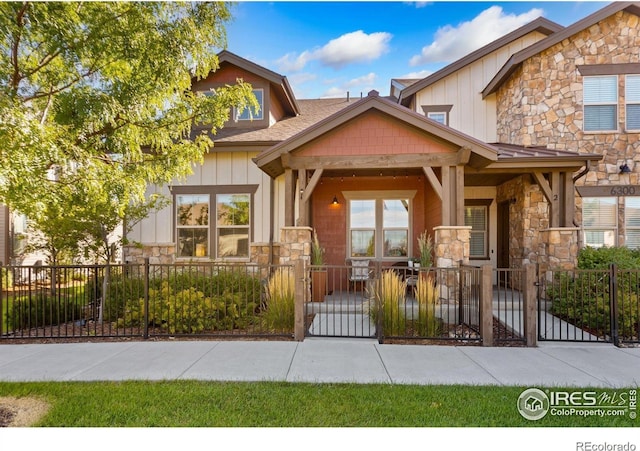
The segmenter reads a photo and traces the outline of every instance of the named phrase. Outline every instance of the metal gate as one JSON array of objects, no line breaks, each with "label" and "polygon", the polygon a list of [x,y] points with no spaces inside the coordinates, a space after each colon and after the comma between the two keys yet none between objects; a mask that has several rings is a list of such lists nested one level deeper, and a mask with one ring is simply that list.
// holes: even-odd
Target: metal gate
[{"label": "metal gate", "polygon": [[373,262],[366,266],[311,266],[309,270],[308,285],[305,289],[309,301],[305,303],[305,337],[331,337],[376,338],[381,342],[386,339],[406,340],[423,339],[480,341],[480,268],[412,268],[404,262],[384,266],[379,262]]},{"label": "metal gate", "polygon": [[538,299],[538,325],[539,341],[591,342],[612,343],[617,346],[623,343],[639,343],[640,327],[638,318],[640,317],[640,270],[621,270],[614,264],[605,270],[548,271],[540,275]]}]

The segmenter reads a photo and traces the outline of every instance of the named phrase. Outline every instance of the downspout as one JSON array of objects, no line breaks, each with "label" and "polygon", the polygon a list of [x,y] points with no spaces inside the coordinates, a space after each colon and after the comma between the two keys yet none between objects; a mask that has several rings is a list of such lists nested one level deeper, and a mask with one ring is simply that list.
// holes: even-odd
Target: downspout
[{"label": "downspout", "polygon": [[[590,160],[587,160],[585,165],[585,169],[573,177],[573,182],[575,187],[575,182],[587,174],[590,170],[591,165]],[[577,242],[578,246],[578,249],[581,249],[583,247],[582,238],[582,234],[580,231],[578,234],[578,238]],[[574,227],[581,229],[583,228],[577,223],[575,219],[575,214],[574,216],[573,223]]]}]

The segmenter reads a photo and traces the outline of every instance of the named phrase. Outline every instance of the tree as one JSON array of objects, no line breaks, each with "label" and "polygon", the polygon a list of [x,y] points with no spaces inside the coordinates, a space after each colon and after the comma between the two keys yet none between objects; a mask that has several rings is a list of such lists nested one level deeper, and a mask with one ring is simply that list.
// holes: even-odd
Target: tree
[{"label": "tree", "polygon": [[[219,67],[214,48],[224,48],[226,41],[224,25],[231,17],[227,3],[127,2],[10,2],[0,4],[0,118],[0,201],[31,218],[42,228],[48,225],[49,234],[63,230],[81,232],[84,237],[105,237],[132,210],[149,204],[144,192],[149,184],[160,184],[189,175],[194,163],[200,163],[213,143],[206,133],[196,133],[195,125],[205,125],[214,132],[228,120],[231,108],[258,107],[249,85],[242,82],[217,89],[212,97],[190,92],[192,81],[206,76]],[[54,219],[64,224],[53,225]]]}]

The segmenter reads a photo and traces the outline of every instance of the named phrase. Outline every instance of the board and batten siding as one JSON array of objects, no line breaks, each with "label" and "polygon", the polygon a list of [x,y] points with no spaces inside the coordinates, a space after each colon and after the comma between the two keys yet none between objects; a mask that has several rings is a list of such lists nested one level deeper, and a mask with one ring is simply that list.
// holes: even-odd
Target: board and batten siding
[{"label": "board and batten siding", "polygon": [[9,264],[9,242],[10,238],[9,229],[9,212],[8,208],[4,205],[0,205],[0,261],[3,266]]},{"label": "board and batten siding", "polygon": [[[183,181],[177,181],[172,185],[179,186],[222,185],[244,185],[251,184],[259,186],[254,196],[253,215],[253,233],[252,242],[268,242],[270,225],[269,176],[260,170],[251,159],[257,156],[257,152],[238,151],[214,151],[206,155],[203,165],[194,165],[193,173]],[[135,226],[129,234],[129,240],[144,245],[167,245],[175,242],[174,234],[173,203],[162,210],[151,214],[145,219]],[[168,187],[150,186],[147,194],[158,193],[163,194],[171,199],[171,194]],[[212,210],[215,200],[212,198]]]},{"label": "board and batten siding", "polygon": [[495,94],[483,99],[481,92],[505,63],[511,55],[543,39],[547,36],[537,31],[528,34],[492,52],[428,86],[417,93],[414,105],[415,110],[423,115],[422,105],[453,105],[449,115],[449,126],[485,142],[495,142],[497,138],[496,126],[497,122],[496,101]]}]

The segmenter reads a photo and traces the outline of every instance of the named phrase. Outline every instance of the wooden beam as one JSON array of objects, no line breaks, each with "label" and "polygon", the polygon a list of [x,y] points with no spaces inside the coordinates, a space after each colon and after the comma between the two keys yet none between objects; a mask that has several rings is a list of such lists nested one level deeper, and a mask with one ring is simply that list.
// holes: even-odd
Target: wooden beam
[{"label": "wooden beam", "polygon": [[451,207],[453,199],[452,198],[451,188],[450,173],[450,167],[446,166],[441,167],[442,179],[442,226],[451,226]]},{"label": "wooden beam", "polygon": [[552,192],[551,188],[549,184],[542,173],[535,171],[532,174],[537,183],[540,187],[548,201],[551,203],[552,201]]},{"label": "wooden beam", "polygon": [[290,169],[285,169],[285,212],[285,226],[294,226],[294,213],[295,209],[294,186],[295,186],[294,182],[293,171]]},{"label": "wooden beam", "polygon": [[307,175],[306,170],[298,170],[298,185],[300,193],[297,197],[299,200],[299,216],[296,222],[297,226],[308,226],[310,221],[309,218],[309,203],[303,200],[303,194],[307,184]]},{"label": "wooden beam", "polygon": [[323,173],[323,168],[315,170],[306,187],[304,190],[303,195],[302,202],[308,202]]},{"label": "wooden beam", "polygon": [[573,177],[572,173],[565,172],[563,175],[564,180],[563,187],[563,194],[564,198],[563,207],[563,216],[561,226],[566,227],[573,227],[574,218],[575,212],[575,193]]},{"label": "wooden beam", "polygon": [[464,165],[459,165],[455,167],[455,189],[456,193],[455,202],[455,216],[456,226],[464,226]]},{"label": "wooden beam", "polygon": [[461,147],[458,151],[457,156],[458,154],[458,159],[457,164],[460,165],[460,164],[464,165],[468,164],[470,159],[471,153],[471,149],[468,147]]},{"label": "wooden beam", "polygon": [[561,191],[560,176],[560,172],[556,171],[551,172],[551,188],[552,192],[550,206],[550,227],[555,228],[560,227],[560,219],[561,215],[560,208]]},{"label": "wooden beam", "polygon": [[423,167],[423,171],[427,179],[435,192],[442,202],[443,196],[443,189],[441,184],[437,178],[434,171],[431,167]]},{"label": "wooden beam", "polygon": [[412,167],[455,166],[458,162],[458,153],[449,153],[411,154],[401,154],[350,156],[339,155],[337,156],[317,156],[313,157],[291,156],[283,160],[283,164],[292,169],[351,169],[355,170],[360,169],[378,169],[397,168],[404,169]]}]

